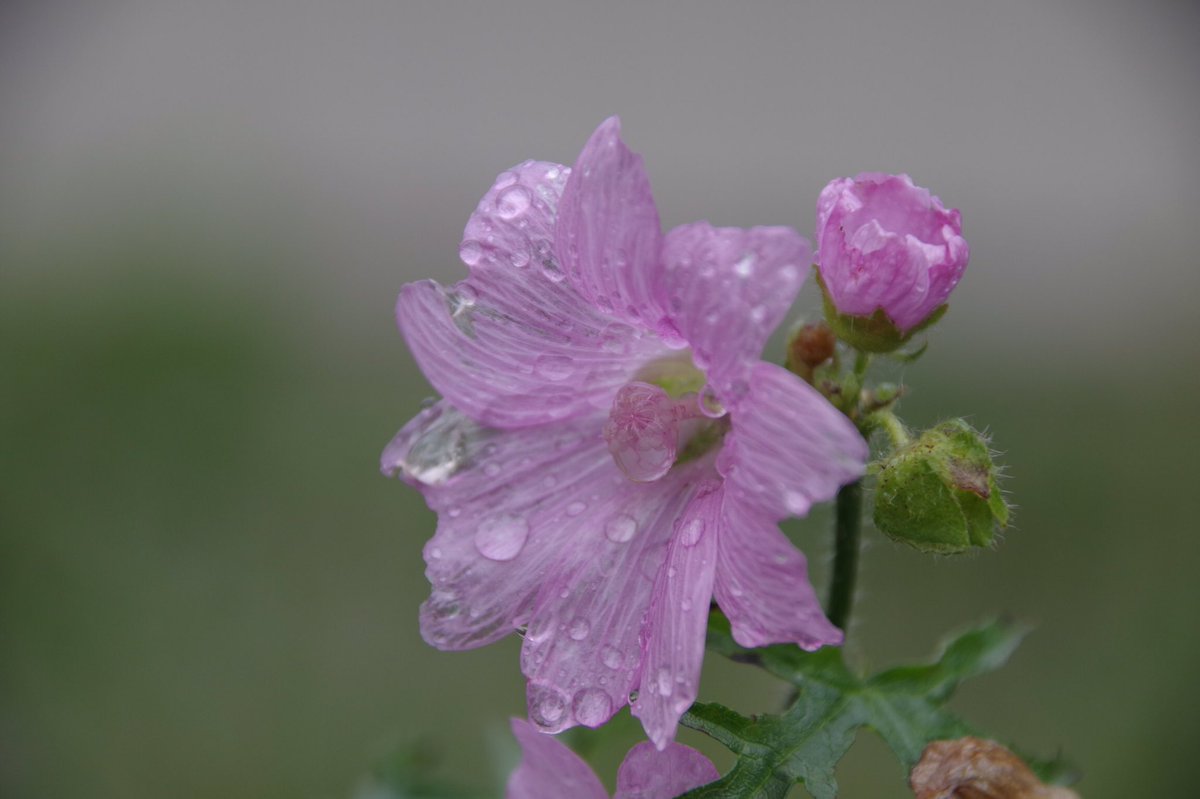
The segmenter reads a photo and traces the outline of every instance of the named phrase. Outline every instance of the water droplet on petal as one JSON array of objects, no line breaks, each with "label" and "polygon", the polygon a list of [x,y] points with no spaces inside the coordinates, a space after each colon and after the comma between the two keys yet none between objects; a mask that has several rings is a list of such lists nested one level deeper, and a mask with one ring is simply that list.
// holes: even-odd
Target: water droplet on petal
[{"label": "water droplet on petal", "polygon": [[519,269],[527,266],[531,259],[529,252],[523,248],[517,248],[510,253],[510,262],[514,267]]},{"label": "water droplet on petal", "polygon": [[496,199],[496,212],[499,217],[506,220],[511,220],[523,214],[530,206],[532,198],[528,190],[521,185],[513,185],[501,192]]},{"label": "water droplet on petal", "polygon": [[614,543],[625,543],[631,540],[637,531],[637,522],[633,517],[622,513],[612,517],[605,525],[605,536]]},{"label": "water droplet on petal", "polygon": [[602,648],[601,657],[602,663],[608,668],[614,670],[621,668],[623,658],[621,652],[615,647],[611,645],[607,645]]},{"label": "water droplet on petal", "polygon": [[426,409],[408,428],[400,433],[389,447],[397,450],[393,468],[402,471],[404,475],[425,485],[436,486],[443,484],[458,472],[466,461],[468,440],[480,434],[478,426],[468,418],[452,409],[435,408]]},{"label": "water droplet on petal", "polygon": [[568,630],[568,634],[573,640],[580,641],[585,639],[588,635],[590,631],[590,625],[588,621],[582,617],[578,617],[571,622]]},{"label": "water droplet on petal", "polygon": [[796,516],[802,516],[807,513],[811,505],[807,497],[799,492],[793,491],[786,491],[783,498],[785,506],[790,513]]},{"label": "water droplet on petal", "polygon": [[493,477],[497,475],[501,472],[501,468],[498,463],[489,463],[485,466],[483,471],[486,476]]},{"label": "water droplet on petal", "polygon": [[436,560],[442,558],[443,554],[441,549],[437,547],[432,547],[429,552],[429,557]]},{"label": "water droplet on petal", "polygon": [[594,728],[603,724],[612,714],[612,701],[606,691],[596,688],[586,688],[576,693],[573,702],[573,712],[576,720],[582,725]]},{"label": "water droplet on petal", "polygon": [[747,252],[734,266],[734,272],[740,277],[744,279],[750,277],[753,272],[754,264],[755,260],[753,254]]},{"label": "water droplet on petal", "polygon": [[750,316],[752,321],[757,324],[761,324],[767,316],[767,308],[763,305],[758,305],[750,310]]},{"label": "water droplet on petal", "polygon": [[518,180],[518,176],[514,173],[510,171],[505,171],[498,176],[495,183],[496,188],[501,189],[510,186]]},{"label": "water droplet on petal", "polygon": [[718,418],[722,417],[728,412],[720,401],[711,385],[705,385],[701,390],[698,397],[698,406],[701,413],[710,418]]},{"label": "water droplet on petal", "polygon": [[535,617],[528,626],[526,633],[526,639],[534,643],[540,643],[548,639],[554,631],[556,624],[556,620],[553,614],[545,613]]},{"label": "water droplet on petal", "polygon": [[680,539],[682,544],[686,547],[691,547],[696,545],[702,537],[706,528],[705,522],[699,518],[693,518],[684,524],[680,530]]},{"label": "water droplet on petal", "polygon": [[566,511],[567,515],[572,517],[580,515],[586,510],[587,504],[581,501],[575,501],[566,506]]},{"label": "water droplet on petal", "polygon": [[487,519],[481,523],[475,534],[474,542],[477,550],[485,557],[497,561],[507,561],[516,557],[524,546],[529,533],[529,525],[523,518],[510,515],[504,515]]},{"label": "water droplet on petal", "polygon": [[570,377],[574,373],[573,361],[570,357],[559,355],[541,355],[535,361],[534,368],[536,373],[545,379],[553,381],[561,381]]},{"label": "water droplet on petal", "polygon": [[555,729],[563,719],[567,710],[567,700],[565,696],[555,689],[549,686],[529,685],[529,707],[530,719],[535,725],[547,729]]},{"label": "water droplet on petal", "polygon": [[466,240],[461,243],[459,250],[460,259],[469,267],[477,264],[480,260],[482,256],[482,247],[479,242],[472,240]]},{"label": "water droplet on petal", "polygon": [[693,606],[693,602],[689,599],[682,599],[680,605],[681,611],[685,612],[689,612]]},{"label": "water droplet on petal", "polygon": [[670,672],[665,666],[658,670],[656,677],[656,688],[659,694],[665,697],[670,696],[673,690],[673,686]]}]

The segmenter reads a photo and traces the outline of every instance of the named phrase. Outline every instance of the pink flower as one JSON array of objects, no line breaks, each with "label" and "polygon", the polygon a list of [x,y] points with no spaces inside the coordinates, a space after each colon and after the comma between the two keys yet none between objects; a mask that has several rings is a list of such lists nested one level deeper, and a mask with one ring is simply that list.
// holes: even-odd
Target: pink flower
[{"label": "pink flower", "polygon": [[848,316],[869,317],[881,308],[902,335],[912,331],[945,303],[964,272],[969,258],[969,248],[963,236],[959,210],[946,210],[938,198],[925,189],[915,186],[907,175],[861,174],[856,179],[840,178],[829,183],[819,196],[817,212],[817,245],[820,276],[837,311]]},{"label": "pink flower", "polygon": [[[608,793],[589,766],[555,737],[540,734],[527,722],[514,718],[510,725],[523,750],[522,762],[509,778],[505,799],[608,799]],[[672,799],[692,789],[715,781],[720,775],[712,763],[702,754],[688,747],[675,743],[668,744],[661,752],[646,741],[633,747],[622,762],[617,775],[617,789],[613,799]]]},{"label": "pink flower", "polygon": [[615,117],[598,127],[573,167],[530,161],[501,174],[469,220],[460,253],[471,277],[448,288],[427,280],[404,286],[396,308],[400,327],[425,375],[444,397],[405,426],[383,453],[381,467],[418,487],[438,517],[438,529],[424,551],[432,593],[421,609],[421,634],[434,646],[448,651],[483,646],[520,629],[530,719],[544,731],[603,724],[639,690],[633,710],[660,749],[672,739],[680,716],[697,696],[709,603],[714,597],[731,620],[735,639],[746,646],[793,641],[808,649],[841,642],[841,633],[824,618],[807,578],[805,560],[776,526],[788,514],[801,514],[862,473],[868,450],[852,424],[802,380],[759,359],[765,340],[787,312],[812,255],[806,242],[788,228],[729,229],[691,223],[663,235],[641,159],[624,147]]}]

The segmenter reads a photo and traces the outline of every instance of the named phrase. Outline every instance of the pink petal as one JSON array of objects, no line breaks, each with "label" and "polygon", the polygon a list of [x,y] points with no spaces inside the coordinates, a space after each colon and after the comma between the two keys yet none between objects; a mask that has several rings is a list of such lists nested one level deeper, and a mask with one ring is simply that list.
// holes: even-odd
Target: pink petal
[{"label": "pink petal", "polygon": [[607,799],[607,793],[600,781],[588,765],[565,745],[555,738],[538,732],[525,720],[511,719],[511,728],[522,748],[522,760],[509,779],[505,795],[507,799]]},{"label": "pink petal", "polygon": [[654,279],[661,239],[659,219],[641,157],[631,152],[620,139],[620,121],[614,116],[600,125],[590,138],[573,167],[562,196],[555,243],[559,260],[578,292],[597,307],[618,318],[652,329],[662,314],[655,293]]},{"label": "pink petal", "polygon": [[646,359],[666,350],[654,338],[602,314],[576,293],[557,267],[551,241],[564,167],[530,161],[500,176],[469,221],[460,254],[470,267],[471,278],[448,287],[426,280],[404,286],[396,307],[397,321],[417,361],[430,383],[460,411],[493,427],[524,427],[577,416],[608,406],[614,393]]},{"label": "pink petal", "polygon": [[564,496],[557,522],[563,542],[560,559],[545,574],[527,630],[521,655],[522,669],[529,679],[527,696],[530,719],[544,731],[555,732],[579,724],[596,728],[626,704],[636,681],[642,654],[638,633],[666,554],[673,523],[689,502],[700,475],[712,475],[712,464],[698,461],[675,470],[654,483],[634,483],[623,477],[609,458],[610,468],[588,479],[587,493]]},{"label": "pink petal", "polygon": [[825,618],[808,578],[806,560],[779,529],[775,521],[727,496],[719,540],[714,597],[731,623],[734,640],[744,647],[756,647],[779,643],[795,643],[810,652],[824,645],[840,644],[844,635]]},{"label": "pink petal", "polygon": [[574,500],[620,478],[600,434],[603,415],[538,428],[503,431],[483,427],[442,402],[424,411],[400,433],[384,453],[384,472],[399,472],[422,490],[430,507],[439,513],[437,533],[425,546],[426,574],[432,585],[431,597],[421,607],[421,631],[428,643],[446,650],[472,648],[495,641],[527,622],[535,596],[562,553],[580,545],[571,526],[563,524]]},{"label": "pink petal", "polygon": [[808,243],[790,228],[762,227],[749,229],[717,228],[703,222],[677,227],[665,236],[663,251],[663,288],[668,319],[691,346],[695,364],[706,372],[718,396],[728,407],[735,404],[744,390],[744,371],[760,358],[765,341],[787,313],[802,283],[812,256]]},{"label": "pink petal", "polygon": [[749,371],[748,393],[734,413],[731,432],[726,436],[716,467],[725,478],[727,488],[740,503],[759,510],[772,520],[806,515],[813,503],[832,499],[840,486],[863,475],[869,448],[852,423],[811,386],[777,365],[760,362]]},{"label": "pink petal", "polygon": [[648,742],[642,742],[633,747],[626,756],[620,767],[617,777],[617,790],[612,799],[671,799],[695,788],[715,781],[720,775],[714,765],[701,753],[684,745],[672,743],[661,751]]},{"label": "pink petal", "polygon": [[660,750],[673,740],[679,719],[696,698],[704,652],[706,628],[715,572],[723,491],[718,483],[712,482],[701,488],[677,521],[664,568],[660,570],[643,629],[643,660],[638,697],[632,712],[641,719],[649,738]]}]

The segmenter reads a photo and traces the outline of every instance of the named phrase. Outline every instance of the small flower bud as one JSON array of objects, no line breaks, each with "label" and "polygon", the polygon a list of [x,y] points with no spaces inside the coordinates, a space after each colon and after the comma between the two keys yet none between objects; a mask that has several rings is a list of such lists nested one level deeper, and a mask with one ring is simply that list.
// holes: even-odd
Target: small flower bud
[{"label": "small flower bud", "polygon": [[898,450],[881,463],[879,470],[874,513],[875,526],[889,536],[926,552],[949,554],[991,544],[995,531],[1007,526],[1010,511],[996,482],[996,471],[985,438],[960,418],[943,423],[921,435],[917,440]]},{"label": "small flower bud", "polygon": [[809,380],[814,370],[834,357],[837,337],[828,325],[822,322],[803,324],[794,330],[788,343],[787,356],[787,365],[790,370]]},{"label": "small flower bud", "polygon": [[928,190],[915,186],[907,175],[864,173],[854,179],[842,178],[832,181],[819,196],[817,218],[818,280],[823,293],[827,320],[841,339],[865,352],[892,352],[945,313],[945,303],[967,265],[970,250],[961,234],[961,215],[956,209],[947,210]]}]

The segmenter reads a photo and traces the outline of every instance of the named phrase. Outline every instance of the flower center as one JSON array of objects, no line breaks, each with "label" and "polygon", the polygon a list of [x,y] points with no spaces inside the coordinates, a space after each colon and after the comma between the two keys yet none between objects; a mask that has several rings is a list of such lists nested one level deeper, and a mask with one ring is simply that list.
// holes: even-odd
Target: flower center
[{"label": "flower center", "polygon": [[636,482],[652,482],[666,475],[675,464],[694,460],[717,446],[729,428],[728,416],[705,384],[705,375],[693,365],[687,353],[653,362],[638,372],[638,379],[625,385],[617,392],[603,434],[616,464],[629,480]]}]

